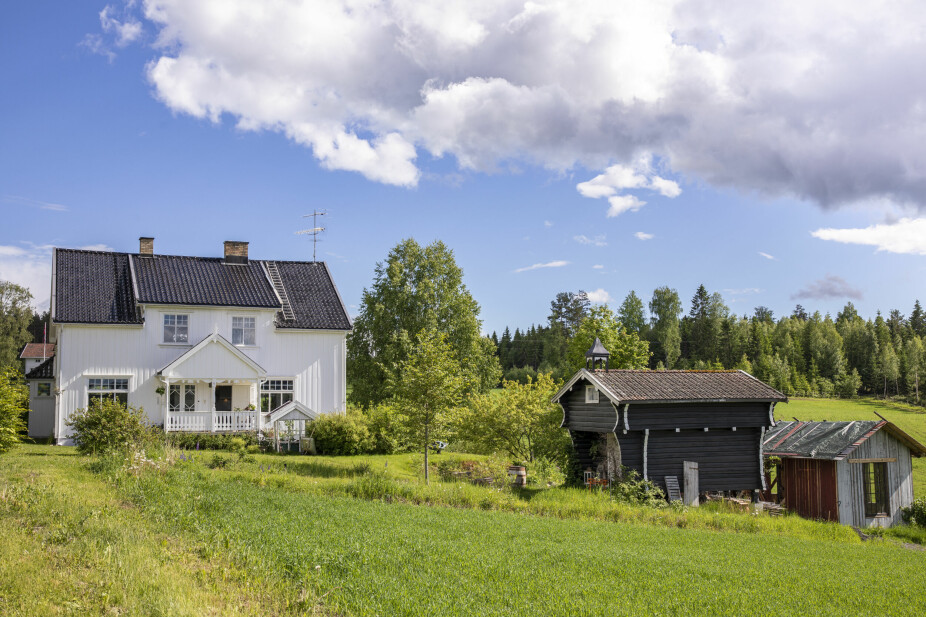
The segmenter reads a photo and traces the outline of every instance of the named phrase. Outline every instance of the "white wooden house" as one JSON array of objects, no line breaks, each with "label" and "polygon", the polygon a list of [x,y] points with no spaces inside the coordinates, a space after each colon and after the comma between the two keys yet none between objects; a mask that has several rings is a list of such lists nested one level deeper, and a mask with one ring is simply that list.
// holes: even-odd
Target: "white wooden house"
[{"label": "white wooden house", "polygon": [[237,432],[271,428],[280,417],[301,424],[319,414],[341,412],[346,409],[346,336],[352,325],[325,262],[249,260],[247,242],[225,242],[222,258],[156,255],[152,238],[141,238],[139,254],[55,249],[53,257],[51,316],[51,340],[58,345],[50,370],[55,398],[53,435],[58,443],[73,443],[66,421],[72,413],[96,398],[113,398],[144,409],[151,423],[163,426],[166,431]]}]

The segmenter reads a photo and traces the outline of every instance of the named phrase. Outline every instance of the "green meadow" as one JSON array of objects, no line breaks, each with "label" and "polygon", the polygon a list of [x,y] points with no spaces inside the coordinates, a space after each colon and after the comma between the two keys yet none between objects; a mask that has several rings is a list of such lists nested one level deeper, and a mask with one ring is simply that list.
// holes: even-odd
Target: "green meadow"
[{"label": "green meadow", "polygon": [[656,510],[615,503],[605,494],[573,489],[501,490],[454,482],[421,484],[415,456],[333,458],[260,455],[243,459],[223,453],[193,453],[194,460],[144,465],[135,471],[77,456],[70,447],[24,446],[3,457],[0,467],[0,615],[739,615],[743,614],[836,615],[852,610],[862,614],[921,615],[926,609],[926,553],[888,537],[863,542],[850,529],[801,519],[737,513],[718,508]]}]

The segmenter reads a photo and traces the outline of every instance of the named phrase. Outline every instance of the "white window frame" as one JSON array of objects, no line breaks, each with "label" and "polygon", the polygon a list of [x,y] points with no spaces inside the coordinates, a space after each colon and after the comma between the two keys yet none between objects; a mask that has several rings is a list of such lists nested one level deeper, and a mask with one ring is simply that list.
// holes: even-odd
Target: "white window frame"
[{"label": "white window frame", "polygon": [[[87,394],[86,399],[88,408],[93,395],[97,395],[101,400],[105,396],[110,396],[114,398],[125,398],[125,405],[128,405],[129,381],[129,377],[89,377],[87,383]],[[124,395],[124,397],[119,397],[119,395]]]},{"label": "white window frame", "polygon": [[[36,397],[39,397],[43,398],[52,396],[52,381],[42,381],[36,383]],[[40,391],[42,386],[48,386],[48,393],[44,394]]]},{"label": "white window frame", "polygon": [[[272,412],[279,407],[288,402],[294,400],[294,378],[288,377],[286,378],[276,378],[268,379],[261,383],[259,395],[259,399],[260,409],[262,413]],[[280,403],[273,407],[273,397],[279,395]],[[264,409],[264,396],[268,397],[268,408]],[[289,394],[288,400],[283,400]]]},{"label": "white window frame", "polygon": [[[189,313],[163,313],[161,323],[161,343],[167,345],[190,345],[189,326],[190,317]],[[175,323],[170,325],[175,328],[175,334],[174,338],[176,339],[176,329],[178,326],[177,322],[178,318],[183,318],[186,322],[186,341],[167,340],[166,334],[166,330],[168,326],[167,322],[170,317],[175,321]]]},{"label": "white window frame", "polygon": [[[255,347],[257,344],[257,319],[255,316],[247,315],[237,315],[232,317],[231,334],[232,344],[239,347]],[[248,320],[252,322],[253,338],[252,342],[247,342],[245,335],[248,329],[244,324]],[[241,320],[241,325],[237,326],[241,331],[241,342],[236,342],[235,340],[236,320]]]},{"label": "white window frame", "polygon": [[[170,384],[168,391],[168,410],[172,412],[183,412],[195,411],[196,407],[196,388],[195,384]],[[178,390],[180,397],[179,405],[175,406],[171,400],[171,393],[174,389]],[[187,395],[192,392],[193,400],[192,406],[187,404]]]},{"label": "white window frame", "polygon": [[585,403],[599,403],[599,392],[595,385],[585,385]]}]

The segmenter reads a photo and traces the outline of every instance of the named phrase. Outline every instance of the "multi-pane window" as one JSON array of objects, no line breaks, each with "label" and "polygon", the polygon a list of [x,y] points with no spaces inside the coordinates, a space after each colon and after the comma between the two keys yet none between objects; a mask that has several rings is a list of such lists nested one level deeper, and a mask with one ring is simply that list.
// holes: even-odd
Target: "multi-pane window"
[{"label": "multi-pane window", "polygon": [[128,384],[128,379],[124,378],[90,378],[88,384],[88,398],[87,405],[98,404],[104,400],[112,400],[120,402],[124,405],[127,405]]},{"label": "multi-pane window", "polygon": [[597,388],[593,385],[587,385],[585,389],[585,403],[599,403],[599,394]]},{"label": "multi-pane window", "polygon": [[37,397],[46,397],[51,396],[51,382],[38,382],[37,385]]},{"label": "multi-pane window", "polygon": [[194,411],[196,402],[195,391],[195,385],[170,385],[168,402],[170,411]]},{"label": "multi-pane window", "polygon": [[253,317],[232,317],[232,343],[236,345],[251,346],[255,345],[256,335],[256,329],[255,324],[257,320]]},{"label": "multi-pane window", "polygon": [[275,379],[265,381],[261,387],[261,411],[266,413],[275,410],[284,404],[293,400],[293,380],[281,380]]},{"label": "multi-pane window", "polygon": [[865,517],[874,517],[880,514],[887,514],[889,509],[887,479],[887,463],[883,462],[863,463],[863,474],[865,513]]},{"label": "multi-pane window", "polygon": [[188,330],[188,326],[189,316],[181,314],[164,314],[164,319],[163,342],[168,343],[188,343],[189,339]]}]

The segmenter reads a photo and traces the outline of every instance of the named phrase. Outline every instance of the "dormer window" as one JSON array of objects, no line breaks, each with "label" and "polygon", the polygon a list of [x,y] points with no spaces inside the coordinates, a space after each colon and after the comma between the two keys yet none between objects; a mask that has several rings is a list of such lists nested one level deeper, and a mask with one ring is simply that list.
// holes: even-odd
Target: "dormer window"
[{"label": "dormer window", "polygon": [[188,324],[189,316],[184,314],[165,314],[163,317],[163,342],[171,344],[186,344],[189,342],[188,329]]},{"label": "dormer window", "polygon": [[256,343],[256,317],[232,317],[232,343],[237,346],[254,346]]},{"label": "dormer window", "polygon": [[585,389],[585,403],[599,403],[599,393],[597,389],[594,385],[587,385]]}]

